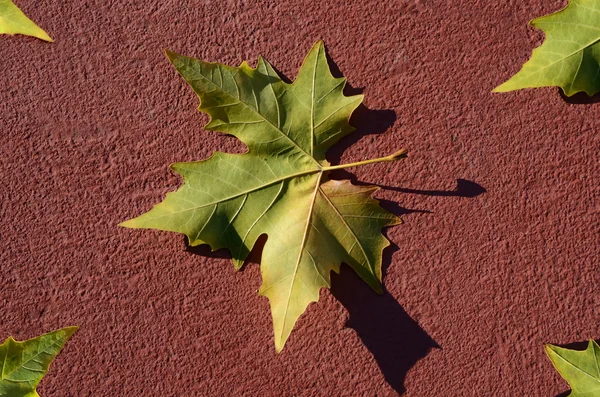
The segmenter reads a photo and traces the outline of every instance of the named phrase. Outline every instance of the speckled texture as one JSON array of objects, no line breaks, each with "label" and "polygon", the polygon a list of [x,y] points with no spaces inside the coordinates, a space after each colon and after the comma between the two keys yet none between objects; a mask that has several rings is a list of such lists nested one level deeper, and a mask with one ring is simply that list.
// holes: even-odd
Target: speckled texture
[{"label": "speckled texture", "polygon": [[[554,396],[568,389],[544,355],[543,343],[562,344],[600,337],[600,255],[599,104],[568,103],[555,88],[491,95],[490,90],[517,71],[543,36],[527,27],[527,21],[565,6],[565,0],[505,1],[346,1],[280,0],[80,1],[20,0],[17,4],[57,41],[52,45],[27,37],[0,37],[0,197],[0,338],[12,335],[21,340],[67,325],[81,325],[38,388],[42,396],[397,396]],[[115,224],[142,213],[181,183],[166,167],[171,162],[207,158],[214,150],[243,151],[234,139],[201,130],[207,118],[196,111],[197,99],[161,54],[163,47],[208,60],[234,64],[263,55],[291,79],[315,40],[324,39],[331,57],[353,87],[364,89],[366,107],[352,121],[360,130],[330,153],[333,160],[347,162],[385,155],[403,146],[410,149],[410,158],[399,163],[374,165],[352,170],[354,180],[390,187],[377,195],[406,222],[386,233],[397,247],[385,251],[385,295],[379,298],[347,268],[333,278],[333,287],[302,316],[282,355],[275,354],[267,299],[256,296],[260,283],[259,266],[252,263],[236,273],[225,252],[187,251],[181,235],[119,228]]]}]

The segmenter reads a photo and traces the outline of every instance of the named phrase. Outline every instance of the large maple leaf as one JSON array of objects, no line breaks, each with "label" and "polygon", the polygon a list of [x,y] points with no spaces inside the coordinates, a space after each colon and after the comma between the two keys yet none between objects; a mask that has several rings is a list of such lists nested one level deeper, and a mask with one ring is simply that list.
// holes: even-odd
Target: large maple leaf
[{"label": "large maple leaf", "polygon": [[595,341],[590,340],[587,349],[583,351],[572,350],[552,345],[546,345],[545,350],[548,356],[557,370],[568,382],[572,390],[568,397],[587,397],[600,396],[600,347]]},{"label": "large maple leaf", "polygon": [[532,20],[531,25],[544,31],[546,36],[545,40],[541,46],[533,50],[530,60],[525,63],[520,71],[507,81],[493,90],[497,92],[504,92],[526,88],[560,86],[568,97],[582,91],[591,96],[600,91],[600,2],[596,0],[570,0],[567,6],[558,12]]},{"label": "large maple leaf", "polygon": [[52,38],[42,29],[32,21],[10,0],[0,0],[0,34],[8,34],[12,35],[17,34],[27,35],[36,37],[42,40],[52,42]]},{"label": "large maple leaf", "polygon": [[0,347],[0,397],[39,397],[36,388],[43,377],[48,371],[51,363],[67,341],[79,327],[66,327],[19,343],[10,336]]},{"label": "large maple leaf", "polygon": [[382,209],[371,195],[378,187],[355,186],[348,181],[328,180],[328,170],[382,161],[393,161],[405,156],[404,150],[388,157],[340,166],[330,166],[325,157],[326,150],[353,130],[347,120],[362,100],[362,95],[346,96],[342,93],[347,80],[331,76],[322,42],[317,42],[306,57],[295,81],[291,84],[284,83],[268,62],[261,57],[255,70],[245,62],[236,68],[186,57],[167,51],[167,57],[200,98],[199,110],[209,114],[212,119],[204,128],[234,135],[248,146],[246,154],[214,153],[208,160],[174,164],[170,167],[184,178],[184,185],[176,192],[168,193],[164,201],[140,217],[124,222],[122,226],[133,228],[150,228],[184,233],[192,246],[209,243],[213,250],[225,247],[230,250],[236,269],[240,268],[260,235],[268,234],[261,261],[262,285],[259,292],[270,300],[277,351],[281,351],[296,321],[310,303],[318,300],[320,288],[330,286],[330,271],[338,272],[341,262],[347,263],[376,291],[381,292],[381,252],[389,243],[381,233],[383,227],[401,223],[396,216]]}]

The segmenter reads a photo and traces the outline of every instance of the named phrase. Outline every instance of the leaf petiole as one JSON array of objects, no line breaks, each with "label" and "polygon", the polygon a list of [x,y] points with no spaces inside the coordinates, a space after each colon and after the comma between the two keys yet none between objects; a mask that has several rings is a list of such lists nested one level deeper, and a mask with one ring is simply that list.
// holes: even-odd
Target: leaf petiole
[{"label": "leaf petiole", "polygon": [[388,156],[384,157],[357,162],[332,166],[322,167],[322,171],[329,171],[339,169],[343,169],[347,168],[360,166],[368,164],[383,162],[387,162],[399,160],[407,157],[407,150],[403,148],[396,152]]}]

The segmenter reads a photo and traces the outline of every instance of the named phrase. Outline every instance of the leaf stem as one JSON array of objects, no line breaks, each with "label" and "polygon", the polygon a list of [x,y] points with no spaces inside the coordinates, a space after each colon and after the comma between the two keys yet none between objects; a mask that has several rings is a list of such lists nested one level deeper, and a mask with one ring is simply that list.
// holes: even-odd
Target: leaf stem
[{"label": "leaf stem", "polygon": [[388,156],[384,157],[357,162],[332,166],[323,167],[321,171],[329,171],[339,169],[343,169],[347,168],[360,166],[368,164],[383,162],[387,162],[399,160],[407,157],[407,150],[403,148],[396,152]]}]

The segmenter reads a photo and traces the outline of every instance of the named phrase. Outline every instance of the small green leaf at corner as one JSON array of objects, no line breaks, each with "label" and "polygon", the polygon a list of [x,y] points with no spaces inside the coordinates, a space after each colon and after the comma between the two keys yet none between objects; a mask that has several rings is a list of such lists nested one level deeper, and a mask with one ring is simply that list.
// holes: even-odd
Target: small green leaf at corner
[{"label": "small green leaf at corner", "polygon": [[285,83],[266,59],[259,57],[256,68],[252,68],[245,62],[236,67],[203,61],[166,51],[167,57],[201,100],[199,110],[210,115],[210,121],[204,128],[234,135],[248,146],[248,152],[243,154],[215,153],[207,160],[173,164],[170,168],[183,177],[185,183],[178,191],[167,194],[165,200],[146,213],[120,225],[131,228],[148,228],[182,233],[187,236],[190,245],[209,244],[212,249],[229,248],[236,269],[241,267],[258,238],[264,234],[268,235],[261,259],[262,284],[259,293],[270,300],[276,351],[281,351],[296,322],[310,303],[318,300],[320,288],[329,288],[331,271],[338,272],[342,262],[349,264],[361,278],[377,292],[381,292],[381,272],[382,250],[390,244],[381,232],[384,227],[400,224],[399,218],[380,207],[372,195],[378,188],[371,186],[355,186],[347,180],[330,180],[328,171],[384,161],[395,161],[407,156],[405,151],[399,151],[390,156],[348,164],[330,166],[326,159],[326,150],[355,129],[347,121],[362,101],[362,95],[346,96],[343,92],[346,80],[331,76],[323,42],[318,41],[305,58],[294,83]]},{"label": "small green leaf at corner", "polygon": [[556,369],[569,384],[572,391],[568,397],[589,397],[600,396],[600,347],[595,341],[590,340],[587,349],[583,351],[573,350],[556,346],[550,344],[545,346],[545,351],[551,361]]},{"label": "small green leaf at corner", "polygon": [[566,96],[571,96],[578,92],[586,92],[590,97],[600,90],[600,3],[596,0],[570,0],[567,6],[558,12],[535,19],[530,23],[533,27],[543,30],[547,36],[541,46],[533,50],[531,58],[525,63],[520,71],[507,81],[494,89],[493,92],[505,92],[527,88],[533,88],[555,86],[561,87]]},{"label": "small green leaf at corner", "polygon": [[7,34],[11,35],[20,34],[35,37],[45,41],[52,42],[52,38],[42,29],[32,21],[10,0],[0,0],[0,34]]},{"label": "small green leaf at corner", "polygon": [[77,331],[78,327],[72,326],[51,332],[25,341],[19,342],[10,337],[0,346],[0,367],[2,371],[0,375],[0,397],[38,397],[36,387],[48,371],[51,363],[61,350],[69,338]]}]

